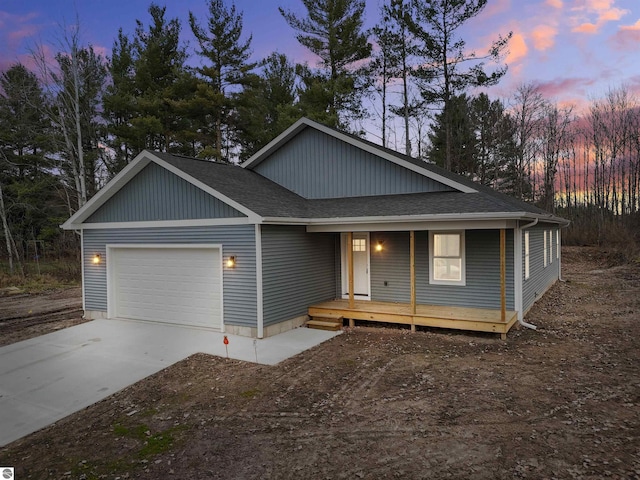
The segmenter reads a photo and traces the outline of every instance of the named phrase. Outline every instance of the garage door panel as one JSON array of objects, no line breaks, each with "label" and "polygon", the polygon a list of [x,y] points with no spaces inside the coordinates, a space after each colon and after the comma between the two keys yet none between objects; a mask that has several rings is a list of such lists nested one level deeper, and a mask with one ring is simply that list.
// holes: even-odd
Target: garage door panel
[{"label": "garage door panel", "polygon": [[221,259],[219,249],[207,248],[113,248],[111,261],[113,268],[113,311],[116,317],[162,321],[215,328],[221,328]]}]

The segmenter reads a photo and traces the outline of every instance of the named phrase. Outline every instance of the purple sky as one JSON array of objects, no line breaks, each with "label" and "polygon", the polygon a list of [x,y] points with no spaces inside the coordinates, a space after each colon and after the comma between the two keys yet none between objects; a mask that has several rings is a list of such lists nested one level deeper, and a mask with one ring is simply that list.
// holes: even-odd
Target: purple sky
[{"label": "purple sky", "polygon": [[[608,88],[625,85],[640,95],[640,0],[489,0],[487,8],[466,26],[464,35],[469,47],[481,54],[498,34],[514,33],[507,59],[509,70],[503,81],[489,92],[492,97],[508,98],[520,83],[533,81],[539,83],[548,97],[562,103],[574,103],[582,107],[592,98],[601,96]],[[19,60],[28,64],[28,48],[36,42],[50,42],[60,30],[60,23],[74,23],[76,7],[81,21],[83,42],[92,44],[102,53],[109,54],[119,27],[129,34],[133,34],[136,18],[149,24],[148,0],[5,0],[0,3],[0,71]],[[260,59],[276,50],[287,54],[296,61],[315,60],[295,39],[294,33],[278,12],[278,6],[304,13],[301,0],[236,0],[237,8],[244,12],[246,34],[253,34],[253,50],[255,59]],[[204,24],[207,9],[205,0],[175,0],[167,2],[167,17],[179,17],[183,23],[183,38],[194,44],[187,23],[189,9],[200,16]],[[366,23],[369,27],[377,21],[381,0],[367,0]]]}]

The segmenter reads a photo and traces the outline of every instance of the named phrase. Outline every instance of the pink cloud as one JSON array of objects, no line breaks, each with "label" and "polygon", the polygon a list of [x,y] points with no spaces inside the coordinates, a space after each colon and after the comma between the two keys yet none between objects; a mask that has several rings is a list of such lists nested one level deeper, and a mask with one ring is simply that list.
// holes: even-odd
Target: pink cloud
[{"label": "pink cloud", "polygon": [[631,25],[624,25],[620,27],[620,30],[627,31],[640,31],[640,18],[635,24]]},{"label": "pink cloud", "polygon": [[572,29],[573,32],[591,34],[597,33],[606,23],[619,20],[625,15],[629,13],[629,10],[618,8],[614,6],[616,0],[580,0],[572,10],[578,14],[573,20],[577,26]]},{"label": "pink cloud", "polygon": [[573,98],[577,96],[585,96],[587,92],[587,87],[593,86],[598,80],[594,78],[582,78],[570,77],[568,78],[558,78],[549,81],[538,83],[537,85],[540,92],[545,98],[553,98],[557,97],[568,98]]},{"label": "pink cloud", "polygon": [[546,50],[554,46],[555,42],[555,38],[558,32],[556,28],[548,25],[539,25],[535,27],[531,33],[531,35],[535,49],[541,51]]},{"label": "pink cloud", "polygon": [[616,49],[622,50],[635,51],[640,43],[640,19],[635,24],[620,26],[617,32],[611,37],[610,42]]},{"label": "pink cloud", "polygon": [[564,5],[562,0],[546,0],[546,4],[554,8],[560,9],[563,8]]},{"label": "pink cloud", "polygon": [[523,59],[528,54],[528,48],[525,40],[523,35],[519,33],[514,33],[509,43],[509,52],[506,59],[506,64],[511,64]]},{"label": "pink cloud", "polygon": [[594,34],[598,32],[598,26],[592,23],[585,23],[573,28],[572,31],[578,33]]}]

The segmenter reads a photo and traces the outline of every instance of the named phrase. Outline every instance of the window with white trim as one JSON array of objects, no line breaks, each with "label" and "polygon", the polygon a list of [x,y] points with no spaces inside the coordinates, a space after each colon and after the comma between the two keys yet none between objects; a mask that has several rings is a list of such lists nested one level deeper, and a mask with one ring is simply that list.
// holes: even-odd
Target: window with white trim
[{"label": "window with white trim", "polygon": [[547,232],[545,229],[543,232],[543,243],[544,241],[543,248],[543,267],[547,267],[547,261],[548,257],[547,248]]},{"label": "window with white trim", "polygon": [[556,258],[559,259],[560,257],[560,231],[558,228],[556,231],[556,243],[557,247],[556,254]]},{"label": "window with white trim", "polygon": [[553,239],[552,230],[549,230],[548,234],[549,242],[549,264],[550,266],[553,262]]},{"label": "window with white trim", "polygon": [[352,251],[357,252],[365,252],[366,250],[366,239],[362,238],[356,238],[352,239]]},{"label": "window with white trim", "polygon": [[530,240],[529,233],[527,230],[524,235],[524,276],[525,280],[530,278]]},{"label": "window with white trim", "polygon": [[466,280],[465,275],[465,239],[464,232],[430,232],[429,243],[430,269],[430,283],[434,284],[465,285]]}]

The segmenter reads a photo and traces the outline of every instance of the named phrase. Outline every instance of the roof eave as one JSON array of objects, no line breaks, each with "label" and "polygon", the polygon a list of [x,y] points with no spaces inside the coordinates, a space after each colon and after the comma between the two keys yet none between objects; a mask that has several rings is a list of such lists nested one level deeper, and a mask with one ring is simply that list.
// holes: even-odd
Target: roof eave
[{"label": "roof eave", "polygon": [[321,225],[340,224],[391,223],[422,222],[427,222],[472,221],[518,220],[531,221],[536,219],[552,223],[556,223],[567,226],[570,222],[564,219],[550,215],[537,214],[528,212],[506,212],[492,213],[478,212],[476,213],[459,213],[416,215],[374,216],[309,218],[295,217],[263,217],[262,223],[271,224]]}]

